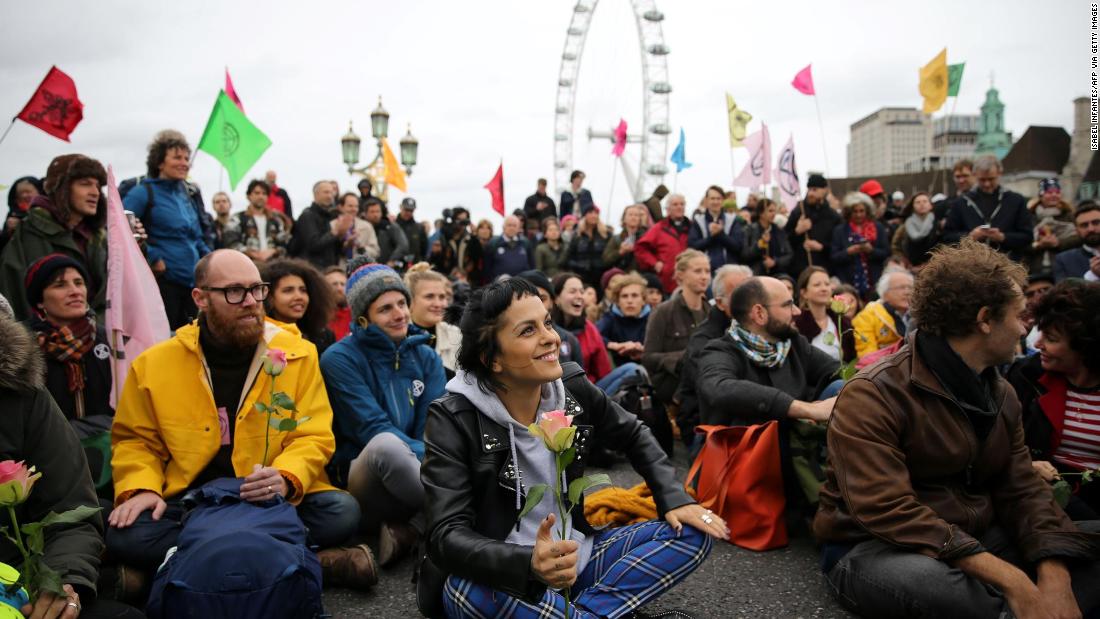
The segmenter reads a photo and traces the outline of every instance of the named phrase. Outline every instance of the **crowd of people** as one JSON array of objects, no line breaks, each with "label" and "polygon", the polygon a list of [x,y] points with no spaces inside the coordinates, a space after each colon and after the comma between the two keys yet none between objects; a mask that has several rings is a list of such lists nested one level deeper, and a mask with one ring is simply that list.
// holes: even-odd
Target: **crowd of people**
[{"label": "crowd of people", "polygon": [[[37,465],[52,483],[21,508],[21,519],[98,501],[106,510],[45,547],[70,596],[40,596],[36,617],[141,616],[115,599],[139,604],[151,578],[186,528],[187,495],[217,478],[241,478],[240,499],[292,503],[320,560],[326,584],[368,589],[385,569],[421,548],[418,587],[424,613],[452,616],[547,616],[564,608],[568,588],[578,617],[622,617],[673,586],[701,564],[727,524],[687,495],[656,435],[672,426],[690,457],[703,447],[696,426],[778,423],[787,521],[822,544],[822,569],[839,602],[863,616],[946,614],[1031,616],[1033,610],[1100,612],[1100,485],[1088,483],[1100,457],[1100,204],[1069,204],[1055,178],[1043,180],[1032,200],[1000,186],[1001,163],[989,156],[955,165],[956,196],[887,193],[876,179],[839,198],[816,173],[794,210],[756,193],[739,209],[732,191],[711,185],[690,212],[687,197],[661,187],[646,201],[625,207],[617,227],[606,224],[579,170],[556,202],[543,181],[499,229],[456,206],[434,222],[416,220],[417,201],[406,196],[394,214],[366,178],[345,194],[334,179],[314,182],[309,206],[297,210],[273,171],[248,183],[243,211],[220,191],[207,204],[188,176],[191,148],[182,133],[162,130],[149,145],[145,175],[120,184],[124,207],[156,278],[173,335],[132,361],[128,376],[115,376],[103,317],[107,300],[106,173],[99,161],[77,153],[53,159],[43,178],[21,177],[12,184],[0,252],[4,362],[0,364],[0,397],[7,411],[4,454]],[[579,446],[565,483],[582,475],[584,464],[624,454],[651,489],[659,520],[617,529],[593,530],[577,501],[562,540],[549,499],[520,517],[525,488],[556,481],[553,460],[526,431],[541,413],[560,409],[574,416]],[[819,427],[825,462],[812,494],[794,468],[791,440]],[[267,419],[260,411],[275,382],[305,421],[267,441]],[[640,381],[652,388],[658,419],[623,409],[619,391]],[[1055,502],[1051,484],[1072,481],[1065,506]],[[18,564],[15,546],[0,541],[0,561]],[[285,369],[268,373],[271,351],[285,353]]]}]

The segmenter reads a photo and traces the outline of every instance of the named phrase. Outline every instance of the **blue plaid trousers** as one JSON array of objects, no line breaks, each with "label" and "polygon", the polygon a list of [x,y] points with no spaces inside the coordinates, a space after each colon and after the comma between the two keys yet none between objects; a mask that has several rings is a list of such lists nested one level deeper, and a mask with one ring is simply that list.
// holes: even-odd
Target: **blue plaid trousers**
[{"label": "blue plaid trousers", "polygon": [[[580,619],[617,618],[633,611],[670,589],[700,566],[713,546],[709,536],[688,525],[679,533],[664,521],[654,520],[597,533],[590,560],[571,589],[572,601],[570,616]],[[444,589],[444,606],[447,617],[483,619],[548,619],[564,617],[565,599],[559,592],[547,589],[539,603],[532,604],[486,586],[451,575],[447,580]]]}]

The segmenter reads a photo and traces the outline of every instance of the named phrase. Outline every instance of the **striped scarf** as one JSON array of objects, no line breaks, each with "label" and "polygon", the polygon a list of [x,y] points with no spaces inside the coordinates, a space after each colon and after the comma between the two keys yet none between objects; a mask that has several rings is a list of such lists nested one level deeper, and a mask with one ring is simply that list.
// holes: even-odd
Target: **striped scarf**
[{"label": "striped scarf", "polygon": [[779,367],[784,363],[791,348],[791,340],[789,339],[773,343],[762,337],[746,330],[734,319],[728,332],[739,349],[755,364],[769,369]]},{"label": "striped scarf", "polygon": [[57,326],[45,320],[34,319],[32,326],[37,333],[37,342],[48,357],[63,364],[65,369],[68,389],[74,396],[77,408],[76,413],[77,418],[83,417],[83,390],[85,386],[84,368],[82,358],[93,349],[96,336],[96,325],[93,312],[89,312],[85,318],[67,326]]}]

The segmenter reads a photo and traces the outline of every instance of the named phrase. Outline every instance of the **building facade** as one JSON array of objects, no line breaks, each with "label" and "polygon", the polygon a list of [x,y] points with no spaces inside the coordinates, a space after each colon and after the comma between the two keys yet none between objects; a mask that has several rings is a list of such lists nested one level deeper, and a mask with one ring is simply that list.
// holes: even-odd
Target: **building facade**
[{"label": "building facade", "polygon": [[850,125],[850,139],[847,149],[848,177],[897,174],[906,172],[910,163],[928,157],[931,152],[931,124],[928,119],[919,109],[910,107],[885,107]]}]

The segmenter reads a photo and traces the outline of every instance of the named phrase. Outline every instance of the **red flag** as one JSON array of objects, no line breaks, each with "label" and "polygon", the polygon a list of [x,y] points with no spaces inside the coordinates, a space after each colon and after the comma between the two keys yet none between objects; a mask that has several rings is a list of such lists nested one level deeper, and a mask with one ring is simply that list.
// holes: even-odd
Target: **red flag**
[{"label": "red flag", "polygon": [[492,179],[484,186],[490,193],[492,197],[492,208],[501,215],[505,216],[504,195],[503,166],[501,163]]},{"label": "red flag", "polygon": [[82,118],[83,103],[78,99],[75,84],[70,76],[53,66],[32,97],[19,114],[17,118],[62,140],[69,141],[69,137]]},{"label": "red flag", "polygon": [[225,87],[225,91],[227,95],[240,110],[243,113],[245,113],[241,100],[235,90],[226,66],[225,75],[226,82]]}]

